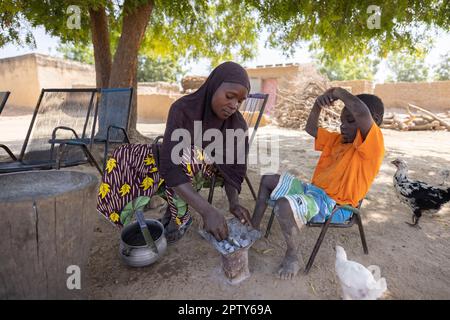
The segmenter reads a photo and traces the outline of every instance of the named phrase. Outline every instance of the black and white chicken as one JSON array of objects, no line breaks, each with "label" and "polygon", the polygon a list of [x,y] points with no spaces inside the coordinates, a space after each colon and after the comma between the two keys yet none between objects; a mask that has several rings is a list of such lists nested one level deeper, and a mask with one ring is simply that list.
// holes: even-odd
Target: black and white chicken
[{"label": "black and white chicken", "polygon": [[408,169],[406,162],[400,159],[397,159],[391,162],[391,163],[398,167],[393,179],[395,189],[400,201],[408,205],[413,210],[412,224],[407,222],[409,225],[418,227],[419,220],[423,213],[427,213],[432,214],[440,210],[444,204],[450,201],[450,188],[436,187],[421,181],[409,179],[407,175]]}]

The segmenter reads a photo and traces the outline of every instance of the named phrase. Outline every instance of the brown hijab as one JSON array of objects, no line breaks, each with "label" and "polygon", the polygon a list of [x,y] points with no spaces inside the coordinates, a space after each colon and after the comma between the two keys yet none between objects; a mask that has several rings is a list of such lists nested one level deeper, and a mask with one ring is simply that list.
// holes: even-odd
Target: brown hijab
[{"label": "brown hijab", "polygon": [[[232,62],[225,62],[215,68],[201,87],[196,91],[179,99],[172,104],[169,113],[160,154],[160,174],[165,180],[167,186],[172,187],[189,182],[189,179],[184,173],[181,166],[174,164],[171,159],[171,152],[174,146],[178,144],[178,141],[171,141],[172,132],[176,129],[181,128],[188,130],[191,135],[192,145],[194,144],[194,121],[202,121],[202,134],[208,129],[214,128],[219,130],[223,133],[224,147],[224,155],[215,155],[223,158],[223,164],[214,164],[229,185],[230,184],[240,192],[242,183],[246,173],[246,163],[240,165],[237,161],[237,144],[234,140],[234,162],[231,164],[225,164],[227,150],[225,149],[226,143],[225,129],[238,129],[247,130],[247,125],[240,112],[236,112],[225,120],[219,119],[214,113],[211,106],[212,97],[223,82],[229,82],[243,85],[250,93],[250,83],[247,73],[243,67],[236,63]],[[205,148],[211,142],[207,141],[202,141],[202,147]],[[245,156],[248,151],[248,141],[246,138],[245,145]]]}]

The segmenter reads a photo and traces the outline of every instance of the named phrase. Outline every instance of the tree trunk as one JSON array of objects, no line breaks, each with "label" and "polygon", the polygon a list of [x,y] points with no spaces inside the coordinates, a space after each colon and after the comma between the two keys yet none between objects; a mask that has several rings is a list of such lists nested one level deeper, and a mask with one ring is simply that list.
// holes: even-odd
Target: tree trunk
[{"label": "tree trunk", "polygon": [[136,78],[137,74],[138,52],[145,33],[146,28],[150,18],[154,5],[153,1],[149,1],[135,8],[131,8],[130,1],[126,0],[124,4],[123,26],[117,49],[114,56],[109,83],[109,87],[133,87],[133,95],[130,120],[129,125],[129,129],[132,139],[137,133],[136,129],[137,117],[137,82]]},{"label": "tree trunk", "polygon": [[[2,220],[0,227],[0,260],[0,299],[87,299],[89,291],[87,265],[93,232],[93,224],[96,220],[96,193],[98,186],[97,179],[94,175],[73,171],[43,171],[28,172],[0,175],[0,213]],[[75,276],[73,266],[79,269],[78,289],[69,290],[71,274]]]},{"label": "tree trunk", "polygon": [[105,7],[101,6],[96,10],[89,8],[90,21],[95,62],[96,78],[96,86],[99,88],[107,88],[109,84],[109,80],[111,72],[112,58],[110,48],[110,41],[108,23],[108,18],[105,11]]},{"label": "tree trunk", "polygon": [[128,130],[130,138],[134,143],[148,143],[152,141],[150,140],[137,131],[136,123],[137,125],[137,82],[138,84],[137,77],[137,71],[136,69],[133,75],[132,85],[134,89],[133,92],[132,102],[131,106],[130,115],[129,126]]}]

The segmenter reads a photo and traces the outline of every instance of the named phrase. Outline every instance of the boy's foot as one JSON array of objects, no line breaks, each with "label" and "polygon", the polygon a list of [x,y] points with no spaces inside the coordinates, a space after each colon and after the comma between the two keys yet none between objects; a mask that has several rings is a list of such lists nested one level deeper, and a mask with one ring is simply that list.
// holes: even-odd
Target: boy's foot
[{"label": "boy's foot", "polygon": [[297,274],[300,268],[299,261],[297,255],[286,255],[283,260],[281,264],[277,273],[278,277],[283,280],[292,280]]}]

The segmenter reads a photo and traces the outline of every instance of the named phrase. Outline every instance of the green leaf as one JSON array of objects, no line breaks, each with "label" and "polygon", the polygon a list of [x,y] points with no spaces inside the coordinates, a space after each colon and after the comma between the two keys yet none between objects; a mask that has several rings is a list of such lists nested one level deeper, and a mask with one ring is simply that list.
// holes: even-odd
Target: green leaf
[{"label": "green leaf", "polygon": [[122,215],[121,217],[121,221],[124,226],[126,226],[130,223],[132,222],[133,214],[128,214],[124,216],[123,221],[122,220]]},{"label": "green leaf", "polygon": [[202,172],[197,172],[197,173],[193,178],[193,185],[196,191],[197,189],[197,191],[201,190],[205,183],[205,180],[203,176]]},{"label": "green leaf", "polygon": [[184,216],[187,211],[187,205],[185,201],[179,197],[177,196],[175,196],[173,200],[175,207],[176,205],[177,211],[177,216],[180,217]]},{"label": "green leaf", "polygon": [[121,213],[120,216],[120,220],[123,225],[127,225],[131,221],[133,217],[134,211],[132,207],[132,202],[129,202],[124,208]]},{"label": "green leaf", "polygon": [[141,210],[149,203],[150,199],[150,197],[146,196],[139,196],[133,200],[133,207],[134,211]]},{"label": "green leaf", "polygon": [[146,196],[140,196],[127,203],[125,206],[122,211],[120,215],[120,220],[123,225],[126,225],[132,221],[134,213],[138,210],[143,210],[144,207],[149,203],[150,199],[150,197]]}]

